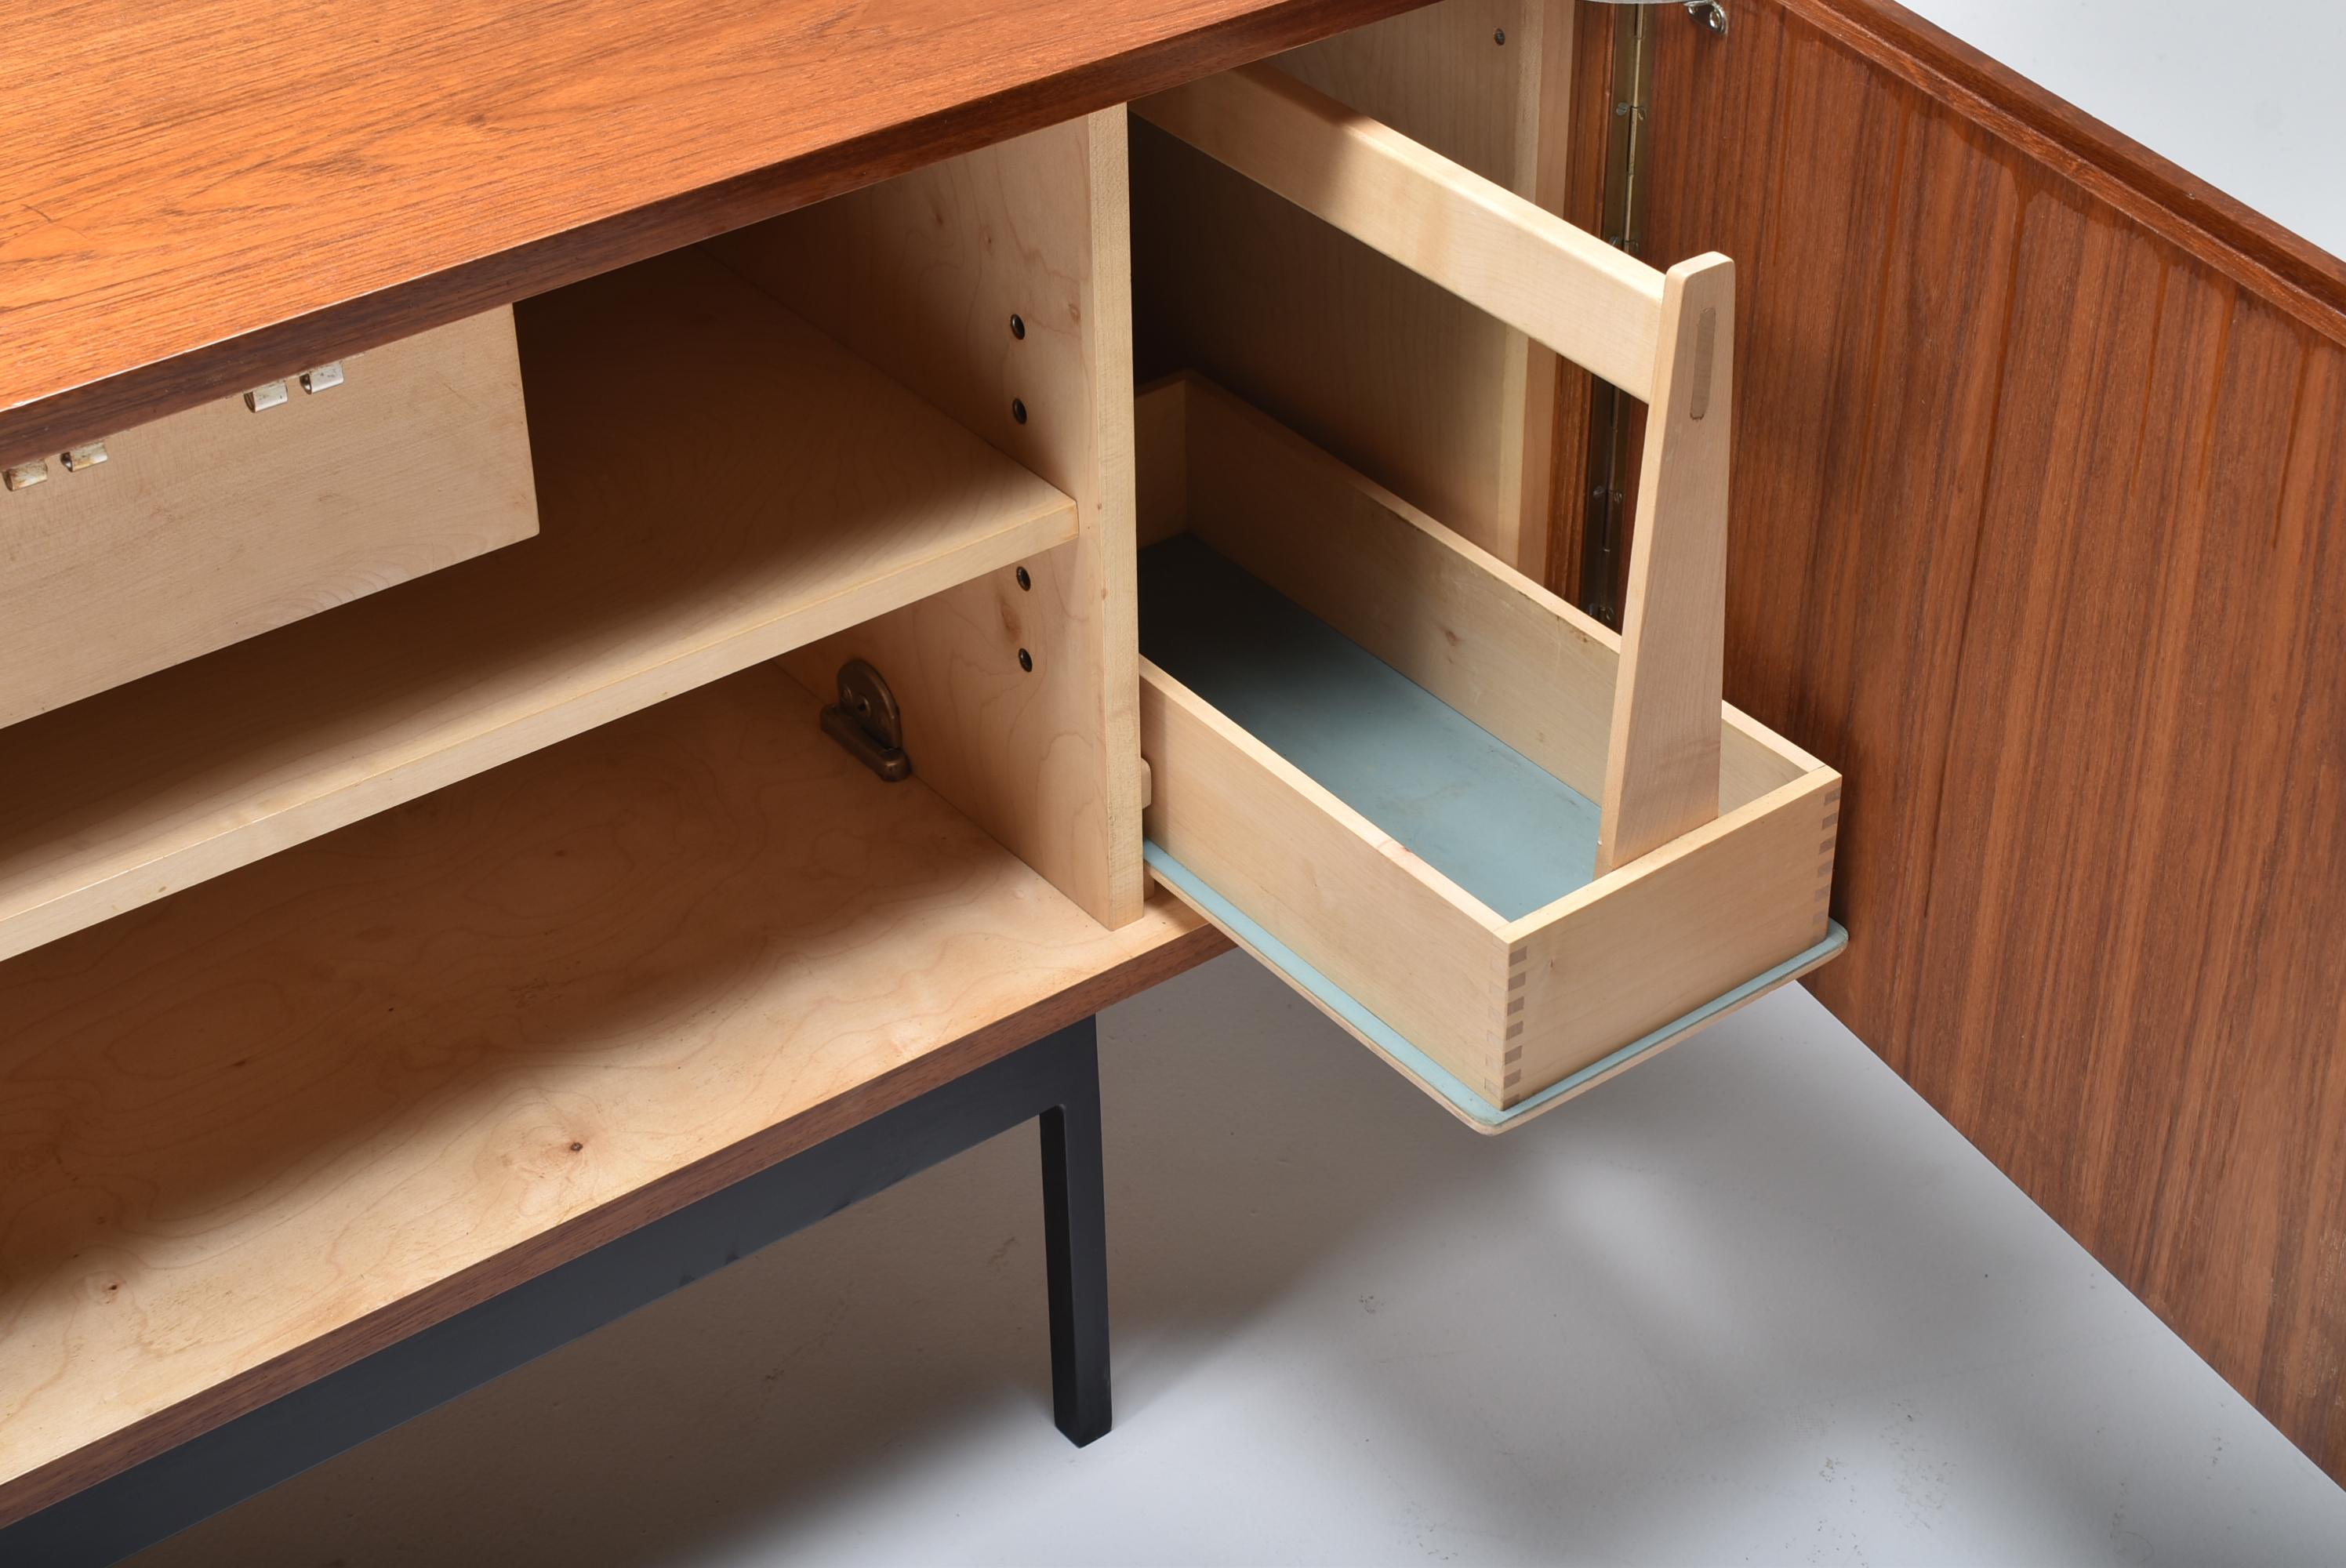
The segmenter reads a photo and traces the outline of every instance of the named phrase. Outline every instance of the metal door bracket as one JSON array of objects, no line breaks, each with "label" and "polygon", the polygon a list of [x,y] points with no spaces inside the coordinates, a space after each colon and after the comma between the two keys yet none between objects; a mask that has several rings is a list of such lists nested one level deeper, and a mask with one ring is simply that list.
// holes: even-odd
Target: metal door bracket
[{"label": "metal door bracket", "polygon": [[838,701],[821,711],[821,728],[886,782],[898,782],[911,776],[912,765],[904,748],[901,711],[885,679],[873,666],[859,657],[842,665],[837,676]]},{"label": "metal door bracket", "polygon": [[[1642,250],[1642,191],[1656,38],[1645,6],[1630,6],[1615,15],[1601,235],[1607,242],[1635,256]],[[1617,595],[1630,463],[1631,401],[1619,389],[1597,380],[1592,389],[1588,423],[1586,505],[1582,532],[1580,607],[1598,621],[1617,628],[1620,611]]]},{"label": "metal door bracket", "polygon": [[[1613,18],[1613,42],[1600,235],[1610,244],[1642,259],[1655,57],[1661,37],[1648,5],[1624,5]],[[1628,488],[1635,470],[1631,440],[1636,402],[1609,383],[1595,381],[1589,406],[1584,518],[1581,531],[1580,605],[1592,617],[1617,629],[1621,612],[1620,591],[1628,523]],[[1726,37],[1730,23],[1725,0],[1684,0],[1685,11],[1714,37]]]}]

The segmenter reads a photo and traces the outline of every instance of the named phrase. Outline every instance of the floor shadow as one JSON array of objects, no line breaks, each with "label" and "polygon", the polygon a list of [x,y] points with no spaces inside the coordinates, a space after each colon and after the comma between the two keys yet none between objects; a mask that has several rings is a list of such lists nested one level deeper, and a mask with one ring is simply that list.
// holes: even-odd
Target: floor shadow
[{"label": "floor shadow", "polygon": [[[1035,1133],[1022,1126],[366,1445],[138,1559],[148,1566],[219,1562],[657,1563],[752,1519],[820,1509],[842,1491],[886,1483],[917,1451],[941,1450],[1011,1403],[1031,1411],[1034,1441],[1064,1446],[1050,1423]],[[1398,1206],[1446,1204],[1473,1180],[1473,1165],[1428,1158],[1431,1148],[1474,1151],[1480,1141],[1275,987],[1272,1000],[1291,1003],[1294,1046],[1231,1056],[1228,1041],[1127,1038],[1113,1015],[1103,1031],[1118,1420],[1131,1423],[1185,1373],[1186,1352],[1264,1308],[1361,1227],[1388,1222]],[[1226,960],[1180,986],[1226,987],[1239,961]],[[1341,1112],[1325,1114],[1331,1068],[1343,1088]],[[1385,1148],[1384,1160],[1359,1160],[1362,1145]],[[1307,1170],[1318,1179],[1282,1183],[1280,1174]]]},{"label": "floor shadow", "polygon": [[[1198,1417],[1184,1386],[1204,1378],[1221,1421],[1233,1354],[1276,1358],[1300,1336],[1335,1341],[1394,1324],[1392,1350],[1343,1356],[1329,1443],[1376,1443],[1412,1492],[1450,1497],[1500,1554],[1670,1562],[1686,1468],[1783,1443],[1786,1422],[1828,1430],[1839,1400],[1868,1408],[1885,1379],[1930,1387],[1997,1436],[2025,1510],[2091,1540],[2112,1511],[2106,1473],[2081,1457],[2081,1415],[2028,1423],[1966,1380],[1985,1365],[2067,1355],[2112,1332],[2110,1314],[2045,1318],[2011,1278],[2085,1261],[2048,1222],[2014,1224],[2015,1193],[1862,1048],[1749,1013],[1502,1140],[1473,1135],[1241,959],[1229,958],[1108,1013],[1102,1026],[1119,1433],[1078,1454],[1049,1425],[1035,1136],[1021,1127],[365,1446],[138,1559],[145,1568],[214,1563],[614,1564],[727,1562],[834,1554],[874,1514],[933,1506],[933,1489],[1011,1450],[1034,1492],[1033,1541],[1052,1541],[1051,1477],[1115,1478],[1119,1434]],[[1931,1456],[1882,1432],[1900,1507],[1945,1506]],[[1135,1560],[1163,1559],[1162,1543],[1135,1538]],[[2136,1308],[2127,1332],[2161,1332]]]}]

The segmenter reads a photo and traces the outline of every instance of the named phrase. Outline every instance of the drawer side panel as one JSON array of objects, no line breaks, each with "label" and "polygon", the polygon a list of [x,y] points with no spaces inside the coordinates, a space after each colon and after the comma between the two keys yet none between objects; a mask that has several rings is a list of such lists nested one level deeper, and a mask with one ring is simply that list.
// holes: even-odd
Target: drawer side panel
[{"label": "drawer side panel", "polygon": [[1163,672],[1142,661],[1141,744],[1153,770],[1154,799],[1145,817],[1148,837],[1223,896],[1478,1092],[1498,1101],[1499,1038],[1505,951],[1494,917]]},{"label": "drawer side panel", "polygon": [[1840,775],[1821,768],[1764,798],[1609,874],[1552,906],[1508,927],[1510,1010],[1501,1105],[1513,1105],[1826,938],[1841,792]]}]

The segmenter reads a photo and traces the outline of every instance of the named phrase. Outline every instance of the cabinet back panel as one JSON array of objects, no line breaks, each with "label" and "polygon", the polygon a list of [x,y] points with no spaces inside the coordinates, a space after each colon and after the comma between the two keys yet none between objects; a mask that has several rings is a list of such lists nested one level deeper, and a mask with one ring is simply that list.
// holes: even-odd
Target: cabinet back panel
[{"label": "cabinet back panel", "polygon": [[[1539,576],[1544,548],[1554,357],[1519,334],[1233,171],[1137,120],[1133,131],[1137,360],[1143,379],[1194,368],[1497,555]],[[1552,207],[1561,174],[1569,16],[1560,0],[1447,0],[1279,56],[1279,68],[1497,183]]]}]

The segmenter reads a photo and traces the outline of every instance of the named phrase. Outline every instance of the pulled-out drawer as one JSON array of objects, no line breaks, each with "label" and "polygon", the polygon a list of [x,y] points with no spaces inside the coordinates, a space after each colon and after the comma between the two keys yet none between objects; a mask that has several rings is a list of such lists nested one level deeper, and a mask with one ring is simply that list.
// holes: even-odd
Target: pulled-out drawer
[{"label": "pulled-out drawer", "polygon": [[1140,403],[1142,750],[1153,771],[1145,852],[1157,877],[1476,1125],[1497,1129],[1558,1101],[1834,954],[1845,939],[1828,919],[1841,778],[1731,707],[1719,709],[1718,817],[1597,875],[1598,840],[1621,639],[1540,587],[1208,382],[1184,375],[1146,392]]},{"label": "pulled-out drawer", "polygon": [[10,463],[0,502],[0,724],[9,724],[536,534],[536,513],[511,311],[501,308],[254,391],[168,416],[83,448]]}]

